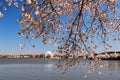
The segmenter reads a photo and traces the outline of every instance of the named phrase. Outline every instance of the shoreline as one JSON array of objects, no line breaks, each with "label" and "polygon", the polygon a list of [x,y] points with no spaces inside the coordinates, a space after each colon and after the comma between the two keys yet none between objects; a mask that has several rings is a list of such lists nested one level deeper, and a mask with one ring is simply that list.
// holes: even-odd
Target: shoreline
[{"label": "shoreline", "polygon": [[[58,58],[0,58],[1,59],[43,59],[48,60],[46,59],[55,60],[66,60],[66,59]],[[116,57],[118,58],[101,58],[101,60],[110,60],[108,61],[112,60],[116,60],[119,61],[120,59],[120,57]],[[94,60],[93,59],[87,58],[86,59],[90,60]],[[79,59],[83,59],[85,58],[76,58]],[[72,59],[73,58],[68,58],[68,59]]]},{"label": "shoreline", "polygon": [[72,55],[66,56],[68,55],[60,54],[54,54],[50,53],[42,54],[0,54],[0,59],[32,59],[30,58],[35,59],[42,59],[40,58],[45,59],[87,59],[92,60],[96,59],[105,60],[120,60],[120,51],[116,51],[118,52],[111,52],[97,53],[93,54],[79,55],[76,56]]}]

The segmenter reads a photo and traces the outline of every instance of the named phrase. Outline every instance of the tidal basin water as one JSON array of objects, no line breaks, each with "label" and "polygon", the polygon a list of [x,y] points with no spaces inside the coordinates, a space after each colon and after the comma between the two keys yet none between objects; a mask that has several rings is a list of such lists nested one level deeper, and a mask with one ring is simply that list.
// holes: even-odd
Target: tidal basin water
[{"label": "tidal basin water", "polygon": [[[88,68],[88,66],[84,66],[80,65],[74,66],[69,68],[69,72],[68,70],[64,75],[62,73],[64,69],[61,69],[57,68],[55,64],[59,61],[57,60],[52,60],[46,59],[48,60],[42,59],[0,59],[0,80],[120,80],[120,61],[110,60],[111,61],[107,60],[101,62],[106,63],[110,66],[103,68],[99,67],[95,68],[95,71],[91,73],[87,72]],[[85,61],[80,61],[83,62]]]}]

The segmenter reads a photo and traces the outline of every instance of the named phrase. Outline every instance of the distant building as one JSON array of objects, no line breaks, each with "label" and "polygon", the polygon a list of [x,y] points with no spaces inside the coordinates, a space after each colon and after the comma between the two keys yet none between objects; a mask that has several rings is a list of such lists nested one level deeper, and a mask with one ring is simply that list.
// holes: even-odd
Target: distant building
[{"label": "distant building", "polygon": [[48,51],[44,53],[44,57],[47,58],[53,58],[53,53],[49,51]]}]

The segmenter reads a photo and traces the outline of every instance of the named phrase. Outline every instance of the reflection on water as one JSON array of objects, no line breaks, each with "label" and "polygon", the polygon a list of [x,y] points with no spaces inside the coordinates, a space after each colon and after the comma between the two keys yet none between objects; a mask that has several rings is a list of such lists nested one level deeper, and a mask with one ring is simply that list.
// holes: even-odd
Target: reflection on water
[{"label": "reflection on water", "polygon": [[107,67],[111,70],[114,71],[120,71],[120,61],[108,61],[109,66]]},{"label": "reflection on water", "polygon": [[88,66],[77,66],[71,67],[67,73],[63,75],[61,74],[62,72],[62,70],[57,68],[55,65],[55,62],[56,64],[57,60],[51,60],[35,59],[0,59],[0,80],[120,80],[120,75],[119,77],[120,71],[120,61],[101,61],[109,64],[109,66],[105,68],[96,68],[96,71],[92,73],[89,73],[87,72]]},{"label": "reflection on water", "polygon": [[54,66],[56,65],[52,64],[47,64],[45,65],[44,66],[44,70],[49,71],[50,71],[54,70]]}]

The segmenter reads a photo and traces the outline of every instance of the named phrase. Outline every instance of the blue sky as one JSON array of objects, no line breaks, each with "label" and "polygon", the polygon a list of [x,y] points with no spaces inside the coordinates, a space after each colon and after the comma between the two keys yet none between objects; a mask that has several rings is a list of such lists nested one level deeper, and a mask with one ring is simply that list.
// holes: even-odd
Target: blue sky
[{"label": "blue sky", "polygon": [[[21,15],[19,10],[14,6],[9,7],[6,11],[3,11],[3,9],[1,9],[3,7],[0,7],[0,11],[3,13],[4,13],[4,17],[2,18],[0,18],[0,54],[31,54],[35,53],[33,54],[43,53],[50,50],[54,50],[55,48],[52,43],[46,44],[48,45],[43,45],[40,39],[34,40],[30,40],[26,41],[26,44],[25,41],[25,37],[23,36],[18,35],[17,33],[18,33],[20,29],[20,25],[18,24],[17,20],[20,16]],[[19,49],[19,45],[21,44],[24,45],[25,43],[25,48],[22,50]],[[36,46],[36,48],[33,48],[32,45],[35,44]]]},{"label": "blue sky", "polygon": [[[12,7],[9,7],[7,11],[3,11],[3,8],[2,10],[0,6],[0,11],[4,13],[4,17],[2,18],[0,18],[0,54],[34,54],[38,53],[37,54],[46,52],[47,51],[56,49],[58,47],[55,47],[53,43],[48,43],[50,44],[43,45],[40,39],[35,40],[31,40],[30,42],[30,40],[26,41],[26,44],[25,42],[25,38],[24,36],[20,36],[16,33],[18,33],[20,29],[20,25],[18,24],[17,20],[20,16],[21,15],[19,10],[14,6],[10,6]],[[112,42],[113,48],[108,51],[120,51],[120,41],[118,42]],[[19,45],[22,44],[24,45],[25,43],[25,48],[22,50],[19,49]],[[99,46],[99,48],[95,51],[99,51],[102,52],[103,50],[103,46]],[[35,44],[36,46],[36,48],[34,48],[33,49],[32,44]]]}]

